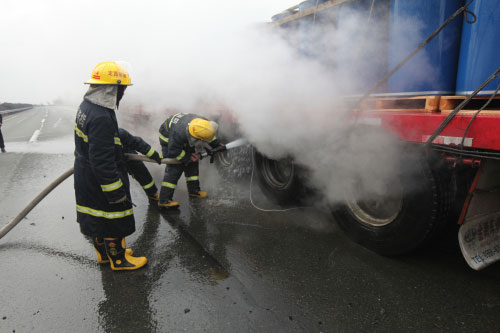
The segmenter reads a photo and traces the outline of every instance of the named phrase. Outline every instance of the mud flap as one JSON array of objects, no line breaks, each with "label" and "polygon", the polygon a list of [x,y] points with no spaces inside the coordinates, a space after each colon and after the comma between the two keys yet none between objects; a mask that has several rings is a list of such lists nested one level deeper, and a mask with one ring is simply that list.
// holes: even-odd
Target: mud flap
[{"label": "mud flap", "polygon": [[459,242],[462,253],[469,266],[475,270],[480,270],[500,260],[500,212],[499,212],[470,220],[459,228]]},{"label": "mud flap", "polygon": [[489,161],[482,165],[471,188],[471,193],[466,201],[459,223],[463,221],[458,234],[460,248],[465,259],[471,268],[475,270],[480,270],[500,260],[500,163],[497,161]]}]

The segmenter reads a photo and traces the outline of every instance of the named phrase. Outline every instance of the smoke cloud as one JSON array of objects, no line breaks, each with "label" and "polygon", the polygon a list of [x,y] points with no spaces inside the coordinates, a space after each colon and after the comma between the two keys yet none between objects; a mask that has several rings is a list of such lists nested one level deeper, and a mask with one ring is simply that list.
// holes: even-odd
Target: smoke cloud
[{"label": "smoke cloud", "polygon": [[[345,102],[345,95],[361,95],[387,71],[387,20],[368,10],[356,12],[343,7],[312,17],[287,29],[272,28],[264,23],[242,24],[242,16],[255,18],[258,9],[268,2],[203,1],[183,2],[166,1],[161,7],[152,1],[69,1],[56,0],[51,2],[25,1],[30,6],[20,6],[21,1],[7,1],[0,5],[2,11],[11,13],[0,22],[1,30],[16,32],[0,38],[3,49],[16,54],[16,65],[2,58],[0,69],[5,77],[15,77],[22,68],[23,79],[0,83],[0,89],[6,92],[2,98],[27,102],[52,101],[57,98],[77,106],[87,88],[81,83],[87,80],[94,65],[103,60],[126,60],[134,85],[127,90],[120,106],[123,112],[139,110],[151,116],[140,125],[125,122],[120,126],[131,129],[148,129],[133,133],[156,143],[159,124],[171,113],[181,111],[213,116],[221,113],[232,118],[239,126],[243,135],[260,151],[270,158],[292,157],[300,164],[306,165],[312,170],[311,181],[333,201],[342,200],[347,187],[360,179],[376,192],[381,193],[388,190],[383,179],[395,171],[386,165],[374,168],[374,159],[397,159],[399,147],[390,140],[368,131],[352,132],[352,110]],[[11,91],[30,91],[30,101]],[[293,3],[273,9],[262,21]],[[24,37],[30,40],[26,45],[19,42]],[[304,29],[303,24],[309,24],[309,31]],[[29,19],[30,25],[22,25]]]}]

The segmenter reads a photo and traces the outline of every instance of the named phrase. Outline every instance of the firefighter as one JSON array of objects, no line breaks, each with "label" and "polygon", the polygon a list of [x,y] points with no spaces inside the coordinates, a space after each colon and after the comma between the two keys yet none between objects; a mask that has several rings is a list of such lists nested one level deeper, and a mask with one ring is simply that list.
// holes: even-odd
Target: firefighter
[{"label": "firefighter", "polygon": [[4,153],[6,152],[5,148],[4,141],[1,129],[3,122],[3,118],[1,113],[0,116],[0,148],[2,153]]},{"label": "firefighter", "polygon": [[75,122],[75,147],[74,184],[76,201],[77,219],[82,233],[92,238],[97,257],[99,263],[110,263],[111,270],[134,270],[144,266],[147,262],[146,257],[133,257],[131,249],[126,249],[125,237],[135,232],[135,223],[130,195],[128,175],[115,112],[127,86],[131,85],[131,80],[128,73],[124,67],[114,62],[101,62],[93,69],[91,77],[86,83],[90,85],[78,110]]},{"label": "firefighter", "polygon": [[194,114],[178,113],[168,118],[160,127],[159,134],[163,157],[174,158],[178,160],[181,164],[170,164],[166,166],[163,180],[160,192],[160,200],[158,204],[159,208],[178,208],[179,202],[173,201],[173,195],[179,179],[183,172],[185,175],[189,196],[196,198],[204,198],[208,196],[207,192],[200,191],[199,172],[199,165],[200,155],[195,150],[195,144],[202,143],[209,143],[210,147],[215,148],[222,145],[215,135],[218,125],[214,122]]},{"label": "firefighter", "polygon": [[[142,161],[128,160],[126,162],[128,172],[133,178],[137,180],[142,187],[150,201],[156,204],[158,203],[159,197],[158,191],[154,181],[149,171]],[[161,163],[162,156],[140,137],[134,136],[124,129],[119,127],[119,135],[123,148],[124,153],[136,154],[139,152],[154,160],[159,164]]]}]

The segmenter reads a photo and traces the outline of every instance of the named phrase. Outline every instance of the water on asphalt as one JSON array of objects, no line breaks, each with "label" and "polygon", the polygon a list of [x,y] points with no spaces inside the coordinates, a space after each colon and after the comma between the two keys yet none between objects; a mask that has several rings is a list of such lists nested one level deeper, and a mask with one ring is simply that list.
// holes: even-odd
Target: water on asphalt
[{"label": "water on asphalt", "polygon": [[[271,332],[307,331],[315,332],[348,331],[499,331],[500,321],[496,316],[500,309],[500,265],[494,265],[480,272],[471,271],[457,250],[444,250],[438,246],[401,258],[381,257],[353,243],[340,231],[327,210],[312,207],[282,212],[262,212],[249,203],[250,188],[257,205],[266,208],[275,208],[247,178],[235,184],[220,177],[214,166],[202,160],[200,176],[203,188],[209,192],[208,200],[188,199],[182,177],[174,198],[182,203],[178,212],[160,212],[149,204],[139,185],[131,180],[137,231],[126,240],[137,255],[146,255],[150,261],[144,269],[128,272],[112,272],[108,266],[97,264],[91,243],[79,233],[76,218],[72,177],[58,187],[15,228],[0,241],[0,331],[150,332],[191,331],[244,332],[248,331]],[[65,130],[56,136],[49,132],[75,115],[61,116],[51,109],[37,143],[43,147],[53,141],[67,148],[41,151],[18,148],[6,136],[9,153],[0,155],[0,227],[11,220],[31,199],[60,174],[72,166],[73,159]],[[156,165],[148,165],[158,184],[161,180],[162,168]],[[25,132],[15,136],[29,137]]]}]

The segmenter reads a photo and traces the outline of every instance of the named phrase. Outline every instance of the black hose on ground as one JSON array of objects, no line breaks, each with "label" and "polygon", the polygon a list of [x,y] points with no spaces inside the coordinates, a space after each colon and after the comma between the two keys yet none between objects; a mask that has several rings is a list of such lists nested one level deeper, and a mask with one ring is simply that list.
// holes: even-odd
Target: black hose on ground
[{"label": "black hose on ground", "polygon": [[[0,239],[2,238],[20,222],[31,210],[35,207],[55,188],[70,176],[74,173],[74,168],[72,167],[61,175],[55,180],[47,187],[24,208],[16,217],[0,229]],[[126,158],[130,160],[144,161],[146,162],[157,163],[157,162],[147,157],[142,155],[125,153]],[[239,139],[229,143],[225,147],[229,149],[235,148],[246,143],[246,140],[242,139]],[[162,158],[162,164],[180,164],[181,162],[173,158]]]},{"label": "black hose on ground", "polygon": [[[16,217],[0,229],[0,239],[4,237],[11,230],[35,207],[54,189],[65,180],[71,176],[74,172],[74,168],[72,167],[65,172],[50,184],[27,205]],[[133,160],[137,160],[149,162],[156,163],[156,161],[152,160],[145,156],[134,154],[125,154],[128,159]],[[162,159],[162,164],[179,164],[180,162],[175,159],[170,158]]]},{"label": "black hose on ground", "polygon": [[55,188],[70,176],[72,175],[74,171],[73,167],[72,167],[61,175],[55,180],[47,187],[36,197],[10,222],[0,229],[0,239],[2,238],[12,229],[41,201]]}]

